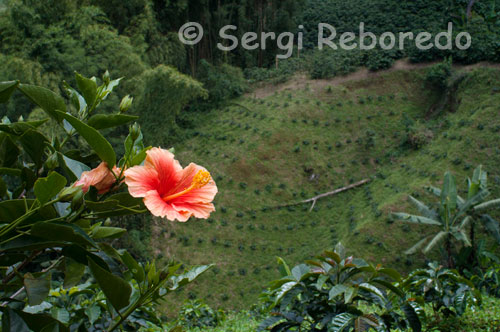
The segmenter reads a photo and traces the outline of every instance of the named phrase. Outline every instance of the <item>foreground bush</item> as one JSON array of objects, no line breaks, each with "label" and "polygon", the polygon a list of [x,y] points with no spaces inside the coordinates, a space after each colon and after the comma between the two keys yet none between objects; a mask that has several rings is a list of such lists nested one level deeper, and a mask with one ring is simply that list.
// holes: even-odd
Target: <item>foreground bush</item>
[{"label": "foreground bush", "polygon": [[[63,98],[47,89],[14,81],[0,83],[0,102],[6,103],[14,91],[19,91],[42,110],[61,130],[49,138],[39,129],[49,118],[36,121],[11,123],[8,118],[3,118],[0,127],[0,260],[2,282],[0,290],[2,321],[2,331],[103,331],[126,330],[135,331],[139,328],[161,323],[154,306],[168,294],[184,286],[210,267],[204,266],[182,270],[181,264],[171,262],[158,267],[155,262],[139,263],[127,251],[114,248],[110,241],[124,234],[126,229],[114,227],[110,218],[150,212],[170,220],[186,221],[192,216],[206,218],[214,208],[211,202],[217,190],[215,184],[206,170],[194,163],[183,169],[170,151],[144,146],[141,130],[137,124],[131,126],[124,144],[125,155],[118,159],[113,148],[99,131],[133,122],[138,117],[122,114],[130,107],[131,99],[125,97],[116,114],[96,114],[99,107],[121,80],[111,80],[106,72],[99,87],[95,78],[89,79],[76,73],[77,90],[66,84],[65,89],[69,97],[69,107]],[[87,164],[98,165],[93,170]]]},{"label": "foreground bush", "polygon": [[[303,331],[348,331],[354,328],[358,331],[366,331],[372,328],[382,331],[388,331],[392,328],[406,328],[410,327],[415,331],[421,331],[421,323],[419,315],[422,311],[421,306],[415,299],[407,298],[403,290],[396,286],[391,282],[401,280],[398,272],[392,269],[371,266],[361,259],[346,256],[345,249],[339,244],[334,251],[326,251],[316,259],[296,266],[291,271],[284,261],[280,260],[283,277],[271,283],[269,290],[262,296],[267,304],[269,315],[259,326],[260,330],[287,331],[295,329]],[[394,305],[399,305],[404,315],[394,309]]]}]

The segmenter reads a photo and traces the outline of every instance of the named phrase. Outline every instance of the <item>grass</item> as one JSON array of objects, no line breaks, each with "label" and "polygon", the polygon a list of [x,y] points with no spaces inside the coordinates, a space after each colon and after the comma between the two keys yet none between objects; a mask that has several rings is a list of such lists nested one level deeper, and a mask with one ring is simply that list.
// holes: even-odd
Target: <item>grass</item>
[{"label": "grass", "polygon": [[[405,211],[410,209],[407,199],[408,194],[418,195],[423,201],[433,201],[422,189],[427,184],[439,185],[445,170],[452,170],[461,189],[465,189],[465,176],[470,176],[474,167],[482,163],[488,172],[494,195],[499,197],[500,171],[500,120],[498,116],[500,77],[498,69],[479,69],[470,73],[459,89],[461,103],[457,112],[427,119],[426,114],[435,96],[423,89],[423,71],[400,71],[388,73],[371,80],[351,82],[316,91],[310,88],[277,93],[264,99],[241,98],[225,108],[197,115],[197,126],[190,139],[175,148],[182,165],[192,162],[205,166],[216,180],[219,190],[215,203],[217,210],[209,220],[193,220],[187,223],[172,223],[160,220],[154,220],[152,244],[155,254],[167,259],[174,258],[188,265],[215,263],[216,267],[201,277],[194,287],[175,295],[173,302],[178,303],[189,297],[204,298],[211,306],[229,309],[244,309],[256,302],[259,294],[269,281],[278,278],[276,256],[283,257],[291,266],[311,257],[341,241],[351,253],[373,262],[405,271],[422,265],[424,256],[406,257],[402,252],[413,244],[428,229],[390,221],[388,216],[391,211]],[[309,204],[280,209],[276,206],[305,199],[349,184],[365,178],[373,179],[368,185],[334,196],[319,200],[311,213]],[[431,140],[418,151],[403,147],[407,125],[431,133]],[[165,309],[174,310],[179,305],[169,304]]]}]

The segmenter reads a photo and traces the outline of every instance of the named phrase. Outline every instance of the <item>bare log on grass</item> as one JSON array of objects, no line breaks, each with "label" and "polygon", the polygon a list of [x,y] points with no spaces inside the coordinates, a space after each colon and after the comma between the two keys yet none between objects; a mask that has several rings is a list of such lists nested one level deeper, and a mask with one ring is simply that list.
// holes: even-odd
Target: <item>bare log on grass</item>
[{"label": "bare log on grass", "polygon": [[366,184],[372,180],[368,178],[366,179],[365,179],[347,186],[334,190],[330,192],[324,193],[308,199],[301,201],[278,206],[279,207],[286,207],[298,205],[312,202],[311,208],[309,210],[311,212],[315,205],[317,200],[326,197],[338,194],[363,185]]}]

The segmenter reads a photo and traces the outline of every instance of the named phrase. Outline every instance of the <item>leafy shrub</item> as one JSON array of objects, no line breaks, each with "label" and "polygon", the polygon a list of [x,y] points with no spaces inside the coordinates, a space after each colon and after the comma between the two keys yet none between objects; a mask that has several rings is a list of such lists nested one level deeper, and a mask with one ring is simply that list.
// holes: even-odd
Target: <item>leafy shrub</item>
[{"label": "leafy shrub", "polygon": [[198,104],[195,108],[200,108],[204,109],[210,107],[210,108],[219,106],[226,101],[233,98],[241,96],[247,89],[247,85],[241,69],[227,64],[224,64],[217,66],[211,64],[205,60],[201,60],[199,66],[197,74],[197,79],[203,83],[204,87],[208,92],[208,100],[202,104]]},{"label": "leafy shrub", "polygon": [[429,68],[426,73],[425,78],[425,82],[431,86],[436,88],[442,91],[446,89],[448,85],[448,81],[452,74],[452,64],[451,58],[440,63],[434,65]]},{"label": "leafy shrub", "polygon": [[[289,331],[295,329],[313,331],[339,331],[348,330],[355,327],[357,331],[366,331],[372,328],[382,331],[389,331],[390,328],[411,326],[416,331],[420,331],[421,324],[415,310],[420,310],[415,302],[407,301],[403,292],[398,288],[391,284],[390,279],[399,280],[400,276],[395,270],[371,266],[362,260],[346,256],[345,250],[339,243],[334,251],[326,251],[315,260],[311,260],[296,266],[290,270],[288,266],[283,260],[279,259],[282,278],[272,282],[269,289],[261,297],[267,306],[268,316],[259,326],[259,330],[270,329],[274,331]],[[395,298],[400,303],[407,320],[391,309]],[[367,308],[359,305],[360,301],[371,306]]]},{"label": "leafy shrub", "polygon": [[178,325],[191,329],[192,328],[205,328],[216,327],[220,325],[225,319],[225,313],[221,310],[214,310],[206,304],[199,300],[192,300],[183,304],[180,309],[177,321]]},{"label": "leafy shrub", "polygon": [[456,270],[446,269],[434,262],[428,264],[429,269],[418,269],[410,273],[408,277],[402,281],[401,286],[406,291],[423,298],[425,302],[431,304],[432,308],[435,313],[441,313],[446,316],[453,315],[462,315],[470,305],[481,304],[481,293],[476,289],[471,281],[461,276]]}]

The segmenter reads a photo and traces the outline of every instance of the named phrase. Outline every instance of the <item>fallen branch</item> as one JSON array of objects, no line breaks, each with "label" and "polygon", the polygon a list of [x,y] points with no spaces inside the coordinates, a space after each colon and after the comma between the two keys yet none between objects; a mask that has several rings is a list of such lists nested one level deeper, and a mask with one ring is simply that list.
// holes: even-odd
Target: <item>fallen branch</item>
[{"label": "fallen branch", "polygon": [[330,192],[324,193],[308,199],[301,201],[287,204],[278,206],[276,207],[286,207],[298,205],[312,202],[311,209],[310,207],[309,211],[312,211],[318,199],[338,194],[339,193],[361,186],[371,181],[372,180],[368,178],[352,184],[335,190]]}]

